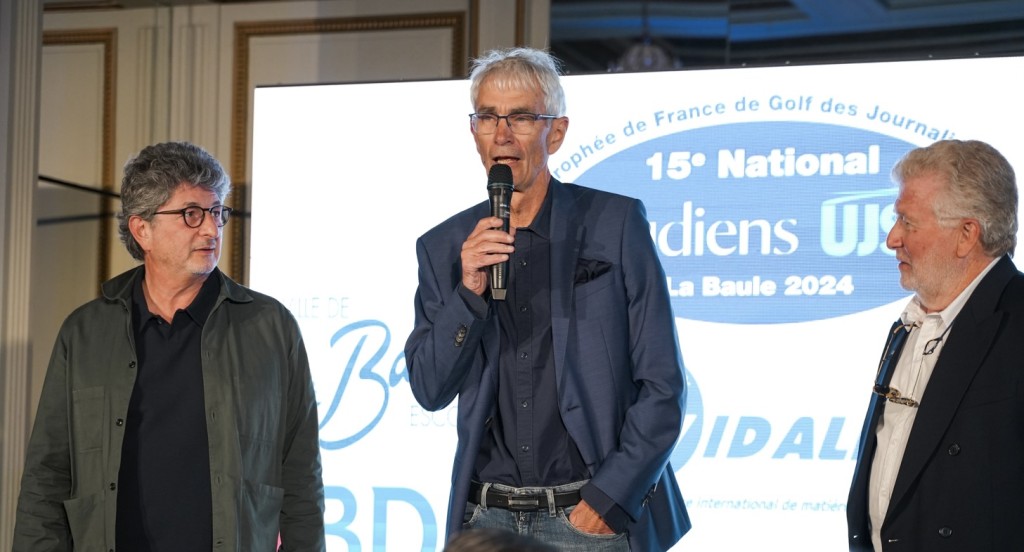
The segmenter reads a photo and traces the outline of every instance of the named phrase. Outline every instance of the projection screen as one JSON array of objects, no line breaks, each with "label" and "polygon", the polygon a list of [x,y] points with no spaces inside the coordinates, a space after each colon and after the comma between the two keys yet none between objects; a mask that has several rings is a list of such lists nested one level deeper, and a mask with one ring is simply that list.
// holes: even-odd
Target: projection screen
[{"label": "projection screen", "polygon": [[[910,296],[899,287],[895,257],[885,246],[896,194],[888,173],[906,150],[946,138],[986,140],[1004,153],[1019,173],[1024,164],[1020,135],[1024,128],[1024,58],[1004,58],[687,71],[564,77],[570,123],[566,141],[549,165],[556,178],[642,199],[666,274],[685,366],[689,397],[681,435],[671,459],[695,526],[676,549],[694,551],[769,549],[813,552],[846,550],[845,505],[862,421],[886,332]],[[470,134],[467,80],[258,88],[255,94],[252,200],[251,286],[284,302],[299,320],[310,358],[319,405],[330,550],[441,550],[455,441],[455,406],[429,413],[416,405],[409,388],[402,347],[412,326],[416,274],[415,241],[420,234],[460,210],[486,199],[486,177]]]}]

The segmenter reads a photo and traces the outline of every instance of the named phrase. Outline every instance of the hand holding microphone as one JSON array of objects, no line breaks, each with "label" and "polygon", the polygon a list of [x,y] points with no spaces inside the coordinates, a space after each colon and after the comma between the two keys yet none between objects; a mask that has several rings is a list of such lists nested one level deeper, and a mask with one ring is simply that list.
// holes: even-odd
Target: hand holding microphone
[{"label": "hand holding microphone", "polygon": [[[514,187],[511,168],[503,164],[494,164],[489,171],[487,187],[490,203],[491,216],[502,219],[501,231],[509,232],[510,220],[510,205]],[[508,260],[490,266],[490,280],[491,296],[496,300],[505,300],[507,288],[508,274]]]}]

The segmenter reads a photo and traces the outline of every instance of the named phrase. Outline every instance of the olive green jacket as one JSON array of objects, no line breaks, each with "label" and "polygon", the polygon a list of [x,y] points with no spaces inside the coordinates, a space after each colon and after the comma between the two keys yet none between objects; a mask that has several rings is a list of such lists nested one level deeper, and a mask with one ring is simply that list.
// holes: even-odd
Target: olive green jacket
[{"label": "olive green jacket", "polygon": [[[304,344],[294,318],[278,301],[243,287],[216,270],[210,277],[220,278],[220,294],[202,330],[202,364],[209,445],[214,551],[274,551],[280,533],[283,551],[324,551],[323,498],[316,403]],[[13,550],[34,552],[55,550],[106,551],[114,549],[118,474],[126,416],[137,371],[131,303],[134,280],[144,275],[141,266],[104,283],[101,297],[77,309],[63,323],[50,360],[28,449],[18,504]]]}]

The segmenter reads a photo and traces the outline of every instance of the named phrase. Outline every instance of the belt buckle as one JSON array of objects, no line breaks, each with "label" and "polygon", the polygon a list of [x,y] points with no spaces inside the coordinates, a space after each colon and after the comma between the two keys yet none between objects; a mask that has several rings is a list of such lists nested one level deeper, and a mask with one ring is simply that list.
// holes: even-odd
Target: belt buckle
[{"label": "belt buckle", "polygon": [[530,511],[537,510],[540,505],[539,497],[535,496],[509,495],[508,500],[508,509],[512,511]]}]

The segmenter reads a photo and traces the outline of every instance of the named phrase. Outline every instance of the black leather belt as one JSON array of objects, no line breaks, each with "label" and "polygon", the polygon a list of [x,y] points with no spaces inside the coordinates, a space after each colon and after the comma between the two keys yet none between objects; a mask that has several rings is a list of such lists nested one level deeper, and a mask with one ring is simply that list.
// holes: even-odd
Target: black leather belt
[{"label": "black leather belt", "polygon": [[[549,509],[548,497],[547,493],[525,495],[501,491],[489,486],[486,496],[486,507],[496,507],[512,511],[540,511]],[[581,499],[579,490],[559,492],[553,493],[555,507],[563,508],[577,505]],[[482,484],[477,482],[471,482],[469,497],[470,503],[479,504],[484,502],[481,498]]]}]

